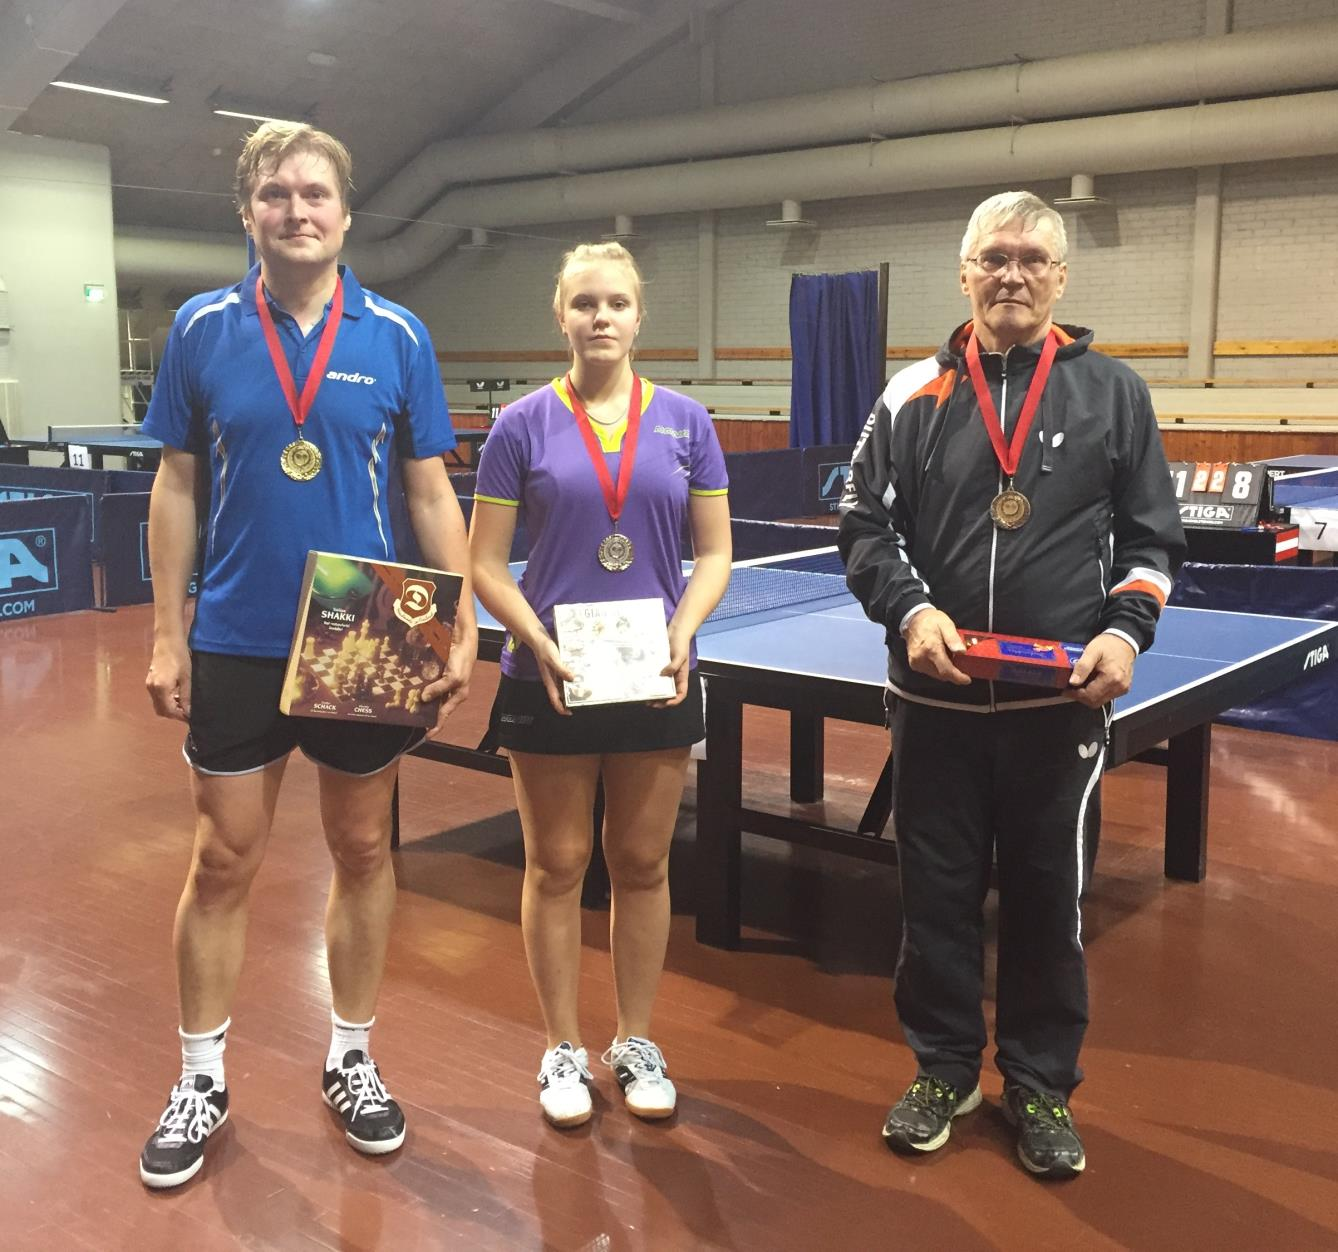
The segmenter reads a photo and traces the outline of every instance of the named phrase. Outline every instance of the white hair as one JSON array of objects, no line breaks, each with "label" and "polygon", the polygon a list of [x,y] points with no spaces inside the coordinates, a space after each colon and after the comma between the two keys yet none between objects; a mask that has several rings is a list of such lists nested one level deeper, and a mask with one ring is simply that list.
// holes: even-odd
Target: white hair
[{"label": "white hair", "polygon": [[1057,211],[1031,192],[1023,191],[1010,191],[996,194],[979,204],[973,212],[962,240],[960,258],[964,261],[973,256],[981,239],[1015,221],[1020,221],[1025,230],[1031,230],[1042,224],[1048,227],[1055,241],[1056,260],[1063,262],[1067,257],[1067,238],[1063,218]]}]

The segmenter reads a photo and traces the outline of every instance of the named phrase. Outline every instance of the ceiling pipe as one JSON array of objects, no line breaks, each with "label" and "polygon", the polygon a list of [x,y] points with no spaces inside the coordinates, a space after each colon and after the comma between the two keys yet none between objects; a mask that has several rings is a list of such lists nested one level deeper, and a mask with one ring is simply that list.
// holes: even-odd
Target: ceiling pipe
[{"label": "ceiling pipe", "polygon": [[376,240],[393,234],[452,186],[561,172],[587,172],[747,153],[790,150],[871,138],[880,139],[991,126],[1022,120],[1030,122],[1221,99],[1239,98],[1338,85],[1338,20],[1329,19],[1212,37],[1196,37],[1141,46],[1002,65],[685,112],[663,117],[447,139],[426,147],[356,212],[361,239]]},{"label": "ceiling pipe", "polygon": [[[630,216],[755,206],[785,198],[826,200],[972,186],[999,188],[1070,176],[1075,167],[1107,175],[1338,154],[1338,90],[1037,124],[837,146],[798,153],[782,153],[455,189],[429,208],[438,220],[483,224],[488,229],[600,219],[615,202]],[[234,259],[224,269],[204,268],[224,254],[181,243],[183,232],[121,232],[116,235],[117,269],[123,280],[178,280],[185,273],[217,285],[236,281],[241,268]],[[441,254],[443,238],[460,238],[464,231],[421,221],[392,240],[360,245],[352,235],[348,256],[361,278],[375,285],[411,275]]]}]

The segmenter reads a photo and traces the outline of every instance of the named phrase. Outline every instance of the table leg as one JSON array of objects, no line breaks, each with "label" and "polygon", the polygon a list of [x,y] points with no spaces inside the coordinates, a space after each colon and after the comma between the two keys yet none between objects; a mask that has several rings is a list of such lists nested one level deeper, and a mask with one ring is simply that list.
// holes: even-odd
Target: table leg
[{"label": "table leg", "polygon": [[739,946],[742,782],[742,706],[723,682],[712,678],[706,709],[706,757],[697,766],[697,826],[695,878],[698,942],[731,950]]},{"label": "table leg", "polygon": [[791,799],[796,802],[805,803],[820,801],[824,794],[825,748],[825,723],[822,717],[796,711],[790,711],[790,747]]},{"label": "table leg", "polygon": [[1206,874],[1207,831],[1211,756],[1211,721],[1172,737],[1168,743],[1165,856],[1164,871],[1167,877],[1183,881],[1200,882]]}]

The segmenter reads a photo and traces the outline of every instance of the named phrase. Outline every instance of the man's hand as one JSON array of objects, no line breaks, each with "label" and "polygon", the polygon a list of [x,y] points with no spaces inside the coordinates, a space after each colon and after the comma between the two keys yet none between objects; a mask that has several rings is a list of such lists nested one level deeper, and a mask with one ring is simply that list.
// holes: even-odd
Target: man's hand
[{"label": "man's hand", "polygon": [[188,647],[183,639],[170,642],[158,640],[155,644],[146,680],[146,686],[157,716],[182,721],[189,721],[191,689],[191,662]]},{"label": "man's hand", "polygon": [[1073,669],[1067,694],[1077,701],[1091,708],[1099,708],[1126,693],[1130,688],[1136,652],[1128,642],[1114,634],[1104,633],[1096,636],[1087,646]]},{"label": "man's hand", "polygon": [[470,680],[477,653],[477,634],[456,633],[452,641],[452,645],[441,678],[423,688],[423,700],[440,700],[436,723],[427,736],[431,739],[439,738],[450,716],[468,696]]},{"label": "man's hand", "polygon": [[936,609],[927,609],[914,614],[902,633],[907,645],[909,664],[914,671],[953,685],[968,685],[971,679],[954,665],[951,655],[965,651],[965,647],[953,622],[945,613]]}]

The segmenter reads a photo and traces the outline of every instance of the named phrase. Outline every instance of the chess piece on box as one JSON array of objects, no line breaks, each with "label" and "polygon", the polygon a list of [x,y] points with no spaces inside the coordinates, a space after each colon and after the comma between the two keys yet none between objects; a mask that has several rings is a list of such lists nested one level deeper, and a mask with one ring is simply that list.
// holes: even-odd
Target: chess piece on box
[{"label": "chess piece on box", "polygon": [[449,649],[463,580],[461,575],[408,565],[313,551],[308,554],[280,705],[284,714],[431,727],[437,718],[436,702],[422,700],[422,689],[440,677]]}]

